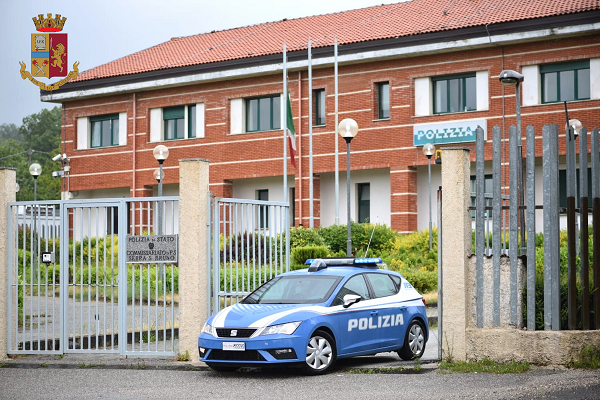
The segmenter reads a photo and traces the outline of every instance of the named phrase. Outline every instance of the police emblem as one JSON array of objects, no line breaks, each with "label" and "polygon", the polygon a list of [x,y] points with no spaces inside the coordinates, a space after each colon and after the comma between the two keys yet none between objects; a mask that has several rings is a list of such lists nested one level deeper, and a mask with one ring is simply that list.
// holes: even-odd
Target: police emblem
[{"label": "police emblem", "polygon": [[[76,79],[79,72],[78,69],[79,61],[73,64],[73,71],[68,72],[67,60],[68,52],[67,33],[55,33],[63,30],[67,18],[58,14],[53,18],[50,12],[45,19],[41,13],[38,17],[32,18],[38,33],[31,34],[31,73],[26,70],[26,63],[20,62],[21,67],[20,71],[22,79],[28,79],[43,90],[51,91],[57,89],[71,79]],[[54,84],[48,85],[35,79],[44,77],[49,79],[55,77],[66,77]]]}]

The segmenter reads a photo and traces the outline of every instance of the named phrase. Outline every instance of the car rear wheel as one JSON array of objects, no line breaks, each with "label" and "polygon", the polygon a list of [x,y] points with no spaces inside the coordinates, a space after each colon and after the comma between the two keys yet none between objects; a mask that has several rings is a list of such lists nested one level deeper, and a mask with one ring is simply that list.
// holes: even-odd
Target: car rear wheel
[{"label": "car rear wheel", "polygon": [[417,320],[413,320],[408,327],[404,341],[403,347],[398,351],[398,355],[404,360],[413,360],[422,357],[425,350],[426,343],[425,338],[425,329],[422,323]]},{"label": "car rear wheel", "polygon": [[331,335],[326,332],[318,330],[313,334],[307,344],[306,355],[306,359],[303,365],[303,372],[308,375],[317,375],[327,373],[332,368],[336,361],[337,357],[337,351],[335,342]]},{"label": "car rear wheel", "polygon": [[233,372],[238,371],[239,367],[230,366],[221,364],[209,363],[207,363],[208,367],[215,371],[220,372]]}]

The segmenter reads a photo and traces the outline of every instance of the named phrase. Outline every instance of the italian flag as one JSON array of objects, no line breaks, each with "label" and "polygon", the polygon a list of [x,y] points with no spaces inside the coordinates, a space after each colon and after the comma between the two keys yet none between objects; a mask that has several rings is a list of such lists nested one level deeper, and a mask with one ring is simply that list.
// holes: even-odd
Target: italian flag
[{"label": "italian flag", "polygon": [[289,92],[287,94],[287,121],[288,137],[290,153],[291,160],[291,164],[297,169],[295,158],[296,150],[296,133],[295,131],[293,117],[291,103]]}]

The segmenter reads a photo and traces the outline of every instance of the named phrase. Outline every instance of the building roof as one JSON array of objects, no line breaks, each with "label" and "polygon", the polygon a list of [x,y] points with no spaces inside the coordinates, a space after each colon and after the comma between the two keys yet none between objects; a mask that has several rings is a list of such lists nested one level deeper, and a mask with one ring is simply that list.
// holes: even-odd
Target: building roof
[{"label": "building roof", "polygon": [[413,0],[404,2],[322,15],[270,22],[238,28],[175,38],[163,43],[80,73],[76,81],[82,81],[126,75],[282,53],[284,39],[289,52],[306,49],[309,38],[314,48],[333,45],[336,35],[339,45],[409,36],[507,22],[531,19],[596,10],[600,9],[600,0]]}]

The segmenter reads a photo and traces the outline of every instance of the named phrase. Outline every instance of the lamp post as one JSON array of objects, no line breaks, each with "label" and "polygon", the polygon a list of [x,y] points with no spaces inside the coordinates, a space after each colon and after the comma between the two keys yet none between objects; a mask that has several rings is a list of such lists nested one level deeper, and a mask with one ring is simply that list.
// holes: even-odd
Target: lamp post
[{"label": "lamp post", "polygon": [[430,251],[432,248],[432,216],[431,193],[431,159],[435,152],[435,147],[432,143],[428,143],[424,145],[422,150],[424,154],[428,159],[428,168],[429,190],[429,197],[428,195],[429,203],[429,245]]},{"label": "lamp post", "polygon": [[[519,157],[521,161],[516,165],[518,173],[518,180],[519,206],[523,205],[524,196],[522,178],[522,146],[521,123],[520,89],[520,84],[524,79],[525,76],[513,70],[503,70],[499,76],[499,80],[503,86],[515,86],[516,94],[516,109],[517,129],[517,133],[519,140],[517,145],[518,149]],[[521,229],[521,247],[525,242],[525,234],[524,229]],[[524,225],[524,211],[520,206],[520,219]],[[521,250],[519,249],[518,253],[521,254]]]},{"label": "lamp post", "polygon": [[38,176],[42,173],[42,167],[37,163],[35,163],[30,165],[29,170],[30,175],[33,177],[34,181],[34,201],[37,201],[37,180]]},{"label": "lamp post", "polygon": [[[37,271],[38,271],[36,258],[37,260],[37,226],[35,204],[32,208],[33,218],[33,238],[31,251],[33,255],[33,275],[37,283]],[[39,163],[34,163],[30,165],[29,170],[30,175],[34,178],[34,201],[37,201],[37,180],[38,176],[42,174],[42,168]]]},{"label": "lamp post", "polygon": [[[163,171],[163,162],[167,159],[169,155],[169,151],[167,147],[163,145],[159,145],[154,148],[153,153],[155,158],[159,163],[158,176],[156,170],[154,174],[154,178],[158,181],[158,197],[162,197],[162,187],[164,178]],[[158,234],[161,235],[162,233],[162,209],[163,203],[157,204],[158,208]]]},{"label": "lamp post", "polygon": [[346,142],[347,152],[347,257],[350,257],[352,253],[351,228],[351,210],[350,169],[351,171],[350,162],[350,142],[358,134],[358,125],[353,119],[347,118],[340,122],[338,129],[338,133],[343,137]]}]

